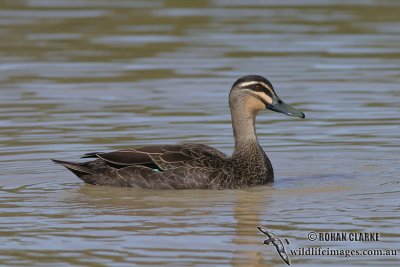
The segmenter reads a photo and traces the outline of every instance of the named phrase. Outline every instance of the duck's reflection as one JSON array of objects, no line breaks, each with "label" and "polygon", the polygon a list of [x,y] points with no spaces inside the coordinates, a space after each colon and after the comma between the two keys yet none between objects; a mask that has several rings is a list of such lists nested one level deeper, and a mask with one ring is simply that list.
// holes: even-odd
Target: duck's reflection
[{"label": "duck's reflection", "polygon": [[248,267],[250,266],[259,267],[272,266],[272,262],[265,260],[265,249],[263,246],[263,240],[264,236],[262,236],[257,228],[265,218],[262,218],[263,214],[268,214],[268,205],[269,201],[272,197],[273,192],[272,188],[266,186],[245,190],[238,191],[234,216],[237,222],[236,225],[236,234],[232,241],[235,243],[236,250],[232,259],[232,266],[244,266]]},{"label": "duck's reflection", "polygon": [[130,241],[124,247],[129,248],[133,251],[141,250],[151,254],[155,262],[159,262],[161,255],[168,255],[168,261],[183,257],[193,263],[211,262],[217,266],[222,263],[234,266],[265,266],[270,263],[265,259],[265,255],[270,254],[274,261],[279,262],[279,255],[274,255],[275,251],[265,252],[265,248],[262,243],[265,237],[256,229],[265,219],[263,214],[268,214],[268,207],[273,191],[269,186],[264,186],[246,190],[168,190],[164,191],[150,190],[140,190],[128,188],[100,187],[81,184],[78,189],[71,189],[65,202],[73,207],[76,214],[87,213],[86,223],[96,222],[96,231],[114,231],[115,237]]}]

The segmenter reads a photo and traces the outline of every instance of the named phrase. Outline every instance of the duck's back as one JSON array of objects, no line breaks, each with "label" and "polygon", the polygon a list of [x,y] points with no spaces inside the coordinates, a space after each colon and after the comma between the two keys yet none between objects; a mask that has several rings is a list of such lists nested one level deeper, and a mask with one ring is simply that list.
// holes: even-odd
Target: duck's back
[{"label": "duck's back", "polygon": [[60,161],[54,161],[69,169],[86,183],[98,185],[104,185],[134,187],[152,189],[197,189],[212,188],[210,189],[222,188],[227,185],[227,181],[231,180],[232,172],[232,163],[230,157],[214,148],[205,145],[195,144],[184,144],[180,145],[158,145],[127,149],[104,153],[97,153],[97,152],[85,154],[82,158],[98,158],[90,162],[79,163]]}]

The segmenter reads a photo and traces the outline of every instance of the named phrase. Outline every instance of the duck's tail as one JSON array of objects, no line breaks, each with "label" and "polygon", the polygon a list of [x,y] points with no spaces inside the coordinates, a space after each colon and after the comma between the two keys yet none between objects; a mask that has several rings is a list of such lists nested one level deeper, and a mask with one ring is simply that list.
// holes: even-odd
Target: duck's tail
[{"label": "duck's tail", "polygon": [[85,175],[92,175],[93,173],[89,168],[84,165],[86,165],[85,163],[81,163],[65,161],[60,160],[52,159],[53,162],[57,164],[61,165],[65,167],[76,175],[80,178],[83,179],[81,178]]}]

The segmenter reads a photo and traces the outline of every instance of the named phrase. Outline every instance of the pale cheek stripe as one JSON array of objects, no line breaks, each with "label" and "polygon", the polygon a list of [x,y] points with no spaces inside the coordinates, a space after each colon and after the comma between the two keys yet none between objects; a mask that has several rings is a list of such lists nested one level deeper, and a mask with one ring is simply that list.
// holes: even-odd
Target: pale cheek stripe
[{"label": "pale cheek stripe", "polygon": [[255,92],[251,90],[245,89],[249,91],[249,93],[256,95],[264,101],[269,104],[272,104],[273,101],[272,98],[265,94],[266,93],[260,92]]},{"label": "pale cheek stripe", "polygon": [[254,93],[264,100],[266,102],[270,104],[272,104],[272,98],[265,94],[266,93],[258,92],[252,92]]}]

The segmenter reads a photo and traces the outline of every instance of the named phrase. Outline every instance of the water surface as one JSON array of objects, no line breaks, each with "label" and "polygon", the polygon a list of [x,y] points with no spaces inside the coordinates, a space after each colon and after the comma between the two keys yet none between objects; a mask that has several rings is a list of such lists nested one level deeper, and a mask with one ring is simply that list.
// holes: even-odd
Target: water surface
[{"label": "water surface", "polygon": [[[400,43],[400,4],[396,1],[265,1],[168,1],[69,1],[30,0],[26,1],[1,1],[0,8],[0,266],[286,266],[273,247],[261,246],[264,237],[255,227],[261,224],[291,243],[286,248],[319,246],[334,249],[374,249],[397,250],[398,256],[291,256],[292,266],[397,266],[399,261],[400,185],[399,179]],[[74,159],[85,152],[105,151],[146,144],[193,142],[211,145],[231,154],[233,143],[227,97],[230,87],[237,78],[250,73],[266,75],[272,82],[280,97],[306,113],[306,121],[268,112],[261,113],[257,122],[257,133],[275,168],[276,182],[270,185],[244,190],[206,191],[152,191],[91,186],[85,185],[70,173],[50,162],[49,158]],[[380,242],[310,242],[306,236],[311,232],[380,232]]]}]

